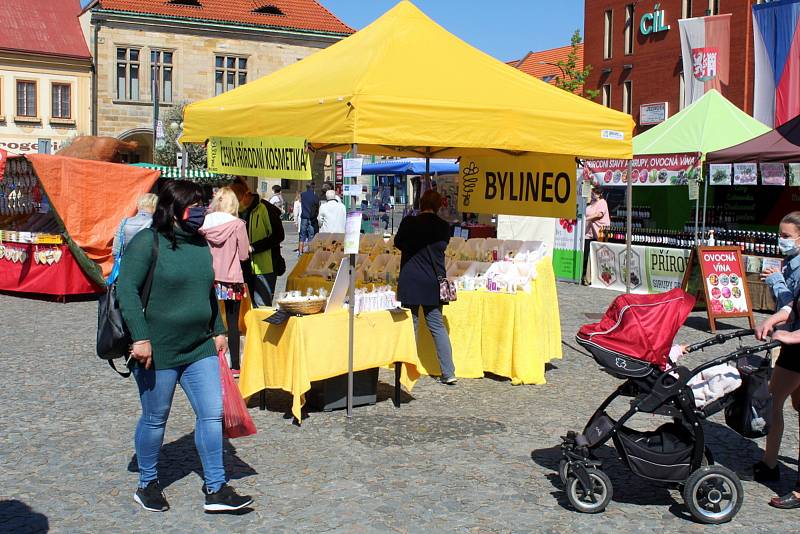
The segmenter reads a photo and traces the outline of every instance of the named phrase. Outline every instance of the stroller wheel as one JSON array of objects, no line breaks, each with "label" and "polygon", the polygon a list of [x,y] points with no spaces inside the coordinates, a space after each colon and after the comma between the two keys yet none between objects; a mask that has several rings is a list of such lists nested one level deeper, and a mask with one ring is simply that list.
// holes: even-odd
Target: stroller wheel
[{"label": "stroller wheel", "polygon": [[610,479],[603,471],[595,468],[587,468],[586,473],[591,483],[589,488],[584,487],[583,483],[576,476],[570,476],[567,482],[567,496],[570,503],[576,510],[582,513],[599,513],[605,510],[612,497],[613,489]]},{"label": "stroller wheel", "polygon": [[700,522],[708,524],[720,524],[730,521],[738,512],[743,502],[744,494],[741,483],[737,475],[727,468],[717,465],[702,467],[692,473],[687,480],[683,492],[683,497],[688,508],[693,517]]},{"label": "stroller wheel", "polygon": [[559,463],[558,471],[559,477],[562,483],[566,485],[568,481],[568,477],[569,463],[566,459],[561,459]]}]

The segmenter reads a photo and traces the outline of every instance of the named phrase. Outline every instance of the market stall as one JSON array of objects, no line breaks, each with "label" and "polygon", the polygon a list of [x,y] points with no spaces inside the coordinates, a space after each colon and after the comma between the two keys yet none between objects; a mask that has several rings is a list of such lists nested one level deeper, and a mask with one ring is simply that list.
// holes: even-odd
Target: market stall
[{"label": "market stall", "polygon": [[[604,160],[586,160],[585,171],[596,182],[612,190],[632,185],[631,228],[626,228],[627,207],[618,203],[612,209],[611,226],[604,231],[598,241],[591,243],[589,267],[592,286],[620,290],[626,290],[624,243],[629,232],[633,248],[631,258],[631,291],[639,293],[662,292],[680,286],[686,261],[695,242],[695,228],[702,219],[702,210],[698,209],[701,192],[697,181],[703,174],[703,159],[707,153],[745,141],[765,132],[768,128],[737,108],[713,89],[696,102],[659,125],[635,137],[633,166],[629,176],[627,162]],[[753,235],[751,247],[742,249],[754,255],[766,255],[766,245],[757,245]],[[715,224],[718,211],[711,208],[709,221]],[[754,305],[762,301],[755,290]],[[751,238],[742,231],[742,243]],[[732,210],[726,216],[734,217]]]},{"label": "market stall", "polygon": [[[407,1],[402,1],[378,20],[353,35],[282,70],[211,99],[186,106],[182,142],[202,142],[210,138],[235,138],[265,136],[294,136],[306,139],[311,150],[419,157],[462,157],[474,174],[463,173],[458,203],[469,203],[471,212],[553,216],[574,213],[575,197],[571,176],[575,156],[599,158],[630,158],[633,122],[630,116],[609,109],[535,79],[479,51],[447,32]],[[513,305],[514,330],[548,328],[549,347],[510,343],[503,346],[512,351],[512,363],[528,357],[540,371],[534,382],[543,383],[544,361],[561,356],[556,293],[551,269],[537,265],[536,285],[540,294],[548,294],[550,308],[540,312],[551,316],[551,323],[536,324],[536,314],[526,315],[524,306]],[[473,184],[488,178],[477,163],[533,174],[521,197],[513,194],[514,204],[504,203],[505,195],[481,199]],[[498,296],[479,291],[475,299],[487,305]],[[354,253],[349,255],[353,281],[359,263]],[[256,343],[247,343],[247,351],[259,350],[258,358],[268,357]],[[357,346],[371,342],[351,334],[348,339]],[[398,77],[395,73],[414,71],[415,77]],[[420,93],[418,79],[425,79],[425,93]],[[470,317],[473,322],[483,320],[483,314]],[[535,294],[532,287],[517,292]],[[244,381],[250,371],[244,367]],[[541,182],[543,194],[537,192]]]},{"label": "market stall", "polygon": [[111,243],[117,225],[122,218],[133,214],[137,196],[148,191],[155,181],[157,173],[115,164],[37,154],[9,159],[0,183],[0,247],[3,266],[0,270],[0,290],[15,293],[46,295],[57,298],[102,292],[105,288],[104,279],[112,268]]}]

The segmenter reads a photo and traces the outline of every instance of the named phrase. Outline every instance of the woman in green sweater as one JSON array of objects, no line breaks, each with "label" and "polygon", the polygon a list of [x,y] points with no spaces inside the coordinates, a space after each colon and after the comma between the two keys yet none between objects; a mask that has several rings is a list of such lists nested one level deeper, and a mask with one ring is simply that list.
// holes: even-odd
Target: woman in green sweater
[{"label": "woman in green sweater", "polygon": [[[222,409],[222,394],[217,351],[226,349],[227,343],[213,287],[214,276],[210,251],[206,242],[197,232],[205,216],[200,185],[186,181],[169,181],[160,193],[151,229],[136,235],[127,246],[122,260],[117,287],[120,310],[133,338],[132,357],[137,361],[133,371],[139,391],[143,411],[135,432],[135,445],[139,471],[139,486],[133,498],[148,511],[165,511],[170,508],[158,483],[157,463],[176,385],[180,383],[196,415],[195,444],[203,466],[205,502],[205,511],[239,510],[253,501],[249,496],[239,496],[227,483],[223,462]],[[142,302],[141,295],[153,257],[154,231],[159,245],[149,302]]]}]

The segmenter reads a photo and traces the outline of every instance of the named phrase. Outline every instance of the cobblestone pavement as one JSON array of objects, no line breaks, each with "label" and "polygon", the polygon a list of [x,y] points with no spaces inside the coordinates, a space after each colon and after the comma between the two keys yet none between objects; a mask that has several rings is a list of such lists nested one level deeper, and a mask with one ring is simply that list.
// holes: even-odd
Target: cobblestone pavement
[{"label": "cobblestone pavement", "polygon": [[[200,465],[193,444],[193,416],[185,396],[178,391],[167,430],[160,477],[173,509],[163,515],[145,512],[131,501],[137,479],[131,441],[139,409],[134,383],[119,378],[93,355],[96,307],[94,302],[59,304],[0,296],[0,429],[0,532],[222,532],[226,531],[383,533],[388,532],[688,532],[706,529],[690,520],[678,492],[637,478],[615,461],[611,448],[601,451],[614,485],[614,499],[604,514],[590,517],[572,511],[553,469],[557,466],[559,435],[570,429],[580,429],[600,402],[618,383],[572,346],[572,336],[580,324],[589,321],[584,313],[601,313],[615,294],[571,285],[558,286],[565,343],[564,360],[552,362],[544,386],[514,386],[501,379],[463,380],[452,389],[423,377],[398,411],[390,403],[392,373],[382,370],[378,405],[357,409],[348,423],[343,412],[311,413],[299,428],[286,415],[291,404],[288,395],[270,391],[268,412],[250,409],[260,432],[255,436],[226,442],[226,464],[234,486],[256,498],[252,509],[241,515],[207,515],[202,512]],[[794,481],[798,443],[797,417],[790,413],[783,446],[783,481],[772,488],[745,481],[745,504],[735,520],[714,532],[797,532],[798,512],[772,510],[766,503],[775,490],[786,491]],[[738,436],[716,419],[705,424],[718,462],[741,472],[756,459],[763,440],[749,441]],[[686,326],[680,333],[680,340],[700,340],[704,333]],[[701,314],[694,314],[689,324],[702,325]],[[655,424],[651,416],[643,416],[642,426]]]}]

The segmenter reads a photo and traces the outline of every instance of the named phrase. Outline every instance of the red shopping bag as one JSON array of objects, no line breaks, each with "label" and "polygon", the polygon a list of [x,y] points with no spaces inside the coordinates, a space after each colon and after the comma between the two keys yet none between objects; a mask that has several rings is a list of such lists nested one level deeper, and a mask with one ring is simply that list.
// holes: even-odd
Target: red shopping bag
[{"label": "red shopping bag", "polygon": [[223,435],[228,438],[234,438],[248,436],[258,432],[248,411],[244,400],[234,379],[232,372],[228,366],[227,359],[224,352],[220,351],[218,355],[220,371],[223,401]]}]

